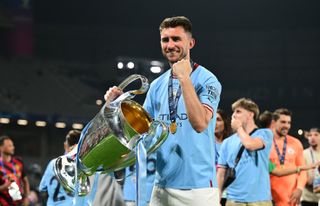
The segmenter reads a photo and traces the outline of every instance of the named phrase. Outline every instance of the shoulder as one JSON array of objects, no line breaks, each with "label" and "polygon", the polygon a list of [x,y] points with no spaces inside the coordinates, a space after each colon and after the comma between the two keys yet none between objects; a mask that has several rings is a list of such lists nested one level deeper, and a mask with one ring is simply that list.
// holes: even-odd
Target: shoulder
[{"label": "shoulder", "polygon": [[274,137],[273,136],[273,134],[272,130],[271,130],[267,128],[262,128],[260,129],[259,129],[256,131],[258,135],[259,134],[264,135],[270,138]]},{"label": "shoulder", "polygon": [[307,148],[303,150],[303,155],[306,156],[310,154],[310,148]]},{"label": "shoulder", "polygon": [[300,147],[303,148],[302,143],[301,144],[300,140],[295,137],[288,135],[287,134],[288,144],[290,141],[290,143],[295,145],[300,148]]},{"label": "shoulder", "polygon": [[209,70],[201,65],[198,65],[198,66],[194,72],[197,76],[198,77],[200,77],[197,79],[210,80],[215,82],[219,82],[217,77]]},{"label": "shoulder", "polygon": [[237,138],[238,138],[236,133],[233,134],[224,140],[223,139],[222,145],[228,145],[228,147],[230,143],[231,145],[236,139]]},{"label": "shoulder", "polygon": [[12,160],[16,163],[18,163],[24,165],[22,158],[18,156],[14,156],[13,158],[12,156]]}]

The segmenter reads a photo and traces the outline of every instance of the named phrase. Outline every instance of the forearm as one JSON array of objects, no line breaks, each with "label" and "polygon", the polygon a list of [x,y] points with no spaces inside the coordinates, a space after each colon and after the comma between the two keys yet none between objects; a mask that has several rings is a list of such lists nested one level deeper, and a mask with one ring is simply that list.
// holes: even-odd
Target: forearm
[{"label": "forearm", "polygon": [[306,171],[301,171],[303,172],[300,172],[298,177],[297,184],[297,188],[301,189],[302,191],[305,186],[307,182],[307,176]]},{"label": "forearm", "polygon": [[7,190],[8,190],[8,186],[4,184],[0,186],[0,190],[1,192]]},{"label": "forearm", "polygon": [[263,141],[259,138],[254,138],[250,137],[250,135],[246,133],[242,126],[238,128],[237,129],[237,134],[239,135],[241,143],[243,144],[245,148],[252,151],[255,150],[259,149],[264,147]]},{"label": "forearm", "polygon": [[27,177],[25,177],[23,178],[23,182],[24,196],[27,197],[30,193],[30,185]]},{"label": "forearm", "polygon": [[292,167],[294,168],[284,168],[282,169],[276,168],[270,173],[273,175],[277,176],[281,177],[279,176],[284,176],[296,173],[299,173],[300,171],[301,170],[297,167]]},{"label": "forearm", "polygon": [[223,185],[225,173],[226,172],[225,168],[218,168],[217,171],[217,180],[218,186],[219,196],[219,200],[221,200],[222,194]]},{"label": "forearm", "polygon": [[201,132],[206,129],[212,116],[212,112],[210,115],[210,113],[203,105],[199,100],[199,98],[196,93],[194,87],[190,78],[188,77],[189,78],[180,79],[180,82],[185,105],[188,117],[190,122],[192,126],[197,132]]}]

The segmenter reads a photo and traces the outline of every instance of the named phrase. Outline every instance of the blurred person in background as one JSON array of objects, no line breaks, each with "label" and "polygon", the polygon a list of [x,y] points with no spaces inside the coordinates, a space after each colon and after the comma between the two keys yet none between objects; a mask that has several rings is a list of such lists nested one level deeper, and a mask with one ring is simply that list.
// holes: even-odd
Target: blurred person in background
[{"label": "blurred person in background", "polygon": [[28,197],[29,199],[30,206],[39,206],[41,202],[41,198],[40,193],[38,187],[42,177],[42,169],[40,165],[35,163],[36,164],[31,164],[27,171],[30,187],[30,193]]},{"label": "blurred person in background", "polygon": [[[284,168],[301,167],[305,165],[305,161],[303,157],[303,147],[300,141],[294,137],[288,134],[291,127],[291,122],[292,112],[285,108],[281,108],[274,111],[273,116],[273,129],[274,137],[270,155],[270,161],[277,167]],[[279,177],[274,175],[270,175],[271,187],[272,194],[273,200],[277,206],[282,206],[297,205],[300,203],[300,199],[307,180],[307,176],[305,171],[298,171],[297,173],[289,175]]]},{"label": "blurred person in background", "polygon": [[[271,130],[264,128],[259,130],[255,122],[259,114],[259,108],[257,104],[250,99],[244,98],[240,98],[232,104],[233,115],[232,113],[231,127],[236,133],[224,140],[220,149],[220,155],[218,161],[218,169],[217,176],[218,180],[219,192],[221,195],[225,179],[225,174],[228,168],[235,168],[235,179],[227,188],[227,206],[243,206],[247,205],[264,206],[271,206],[272,204],[271,200],[270,181],[268,169],[268,163],[270,151],[272,143],[273,134]],[[240,158],[237,165],[236,158],[239,155]]]},{"label": "blurred person in background", "polygon": [[[310,147],[304,150],[303,153],[304,158],[306,162],[306,164],[312,164],[316,163],[320,161],[320,129],[318,128],[311,128],[308,134],[308,139],[310,146]],[[307,182],[306,186],[303,191],[301,200],[301,206],[317,206],[320,198],[320,194],[318,193],[314,193],[313,189],[313,185],[315,174],[315,170],[309,170],[307,173]]]},{"label": "blurred person in background", "polygon": [[215,134],[216,155],[216,165],[218,160],[220,147],[223,141],[224,140],[231,135],[232,132],[230,123],[230,119],[222,109],[218,109],[217,112],[217,116],[215,130],[214,134]]},{"label": "blurred person in background", "polygon": [[[56,158],[52,160],[51,160],[48,165],[42,177],[39,187],[39,191],[41,192],[42,200],[43,204],[49,206],[57,205],[62,206],[62,205],[69,206],[73,205],[73,196],[67,193],[56,178],[54,171],[53,165],[55,162]],[[80,138],[81,132],[77,130],[70,130],[66,136],[66,138],[64,144],[65,154],[68,153],[77,145]]]},{"label": "blurred person in background", "polygon": [[[216,151],[215,160],[215,164],[217,165],[218,160],[220,153],[219,153],[221,145],[224,140],[231,135],[232,131],[230,122],[230,118],[227,115],[222,109],[218,109],[217,111],[217,115],[215,131],[215,153]],[[220,204],[223,206],[225,205],[226,201],[226,191],[227,190],[223,191]]]},{"label": "blurred person in background", "polygon": [[260,114],[258,120],[258,124],[260,128],[267,128],[272,129],[273,127],[273,113],[267,110],[264,111],[264,112]]},{"label": "blurred person in background", "polygon": [[[0,163],[0,206],[15,206],[19,205],[28,206],[29,202],[28,196],[30,192],[29,182],[26,174],[24,164],[20,158],[14,157],[15,148],[13,142],[11,138],[7,136],[0,136],[0,148],[1,152]],[[18,200],[13,200],[12,196],[9,194],[9,190],[14,182],[16,183],[18,187],[22,197],[22,199]]]},{"label": "blurred person in background", "polygon": [[[269,171],[270,175],[274,175],[279,177],[293,174],[298,173],[301,171],[305,171],[317,168],[319,166],[320,162],[320,161],[315,162],[304,166],[300,166],[282,167],[276,167],[276,164],[272,163],[269,159]],[[267,110],[265,111],[259,115],[259,124],[261,128],[266,128],[273,129],[274,125],[273,117],[273,113]]]}]

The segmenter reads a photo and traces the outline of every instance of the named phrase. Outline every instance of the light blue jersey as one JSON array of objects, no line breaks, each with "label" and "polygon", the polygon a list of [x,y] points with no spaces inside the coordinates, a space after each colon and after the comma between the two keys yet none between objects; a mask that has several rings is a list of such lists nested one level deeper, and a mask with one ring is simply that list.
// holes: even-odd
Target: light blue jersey
[{"label": "light blue jersey", "polygon": [[215,165],[217,165],[220,154],[220,150],[222,143],[215,141]]},{"label": "light blue jersey", "polygon": [[[236,177],[235,181],[228,186],[227,191],[227,199],[242,202],[250,202],[267,201],[271,200],[270,180],[268,167],[269,165],[269,156],[272,144],[273,134],[270,129],[258,129],[250,136],[254,138],[260,137],[264,143],[265,148],[254,151],[250,151],[245,149],[236,168]],[[239,150],[241,146],[240,138],[237,133],[224,140],[221,146],[220,150],[220,154],[218,162],[218,165],[222,167],[234,167],[235,160]]]},{"label": "light blue jersey", "polygon": [[[196,132],[192,127],[189,121],[184,101],[183,95],[180,96],[177,108],[177,129],[175,134],[170,133],[167,139],[157,151],[157,168],[155,184],[159,187],[164,188],[189,189],[213,187],[217,187],[216,177],[215,162],[214,131],[216,119],[216,111],[220,100],[221,84],[213,74],[202,66],[198,66],[192,73],[190,77],[195,89],[201,103],[213,111],[213,117],[209,123],[208,127],[201,133]],[[169,126],[170,120],[168,98],[168,86],[171,70],[169,70],[152,82],[145,101],[144,107],[154,119],[160,120],[164,122]]]},{"label": "light blue jersey", "polygon": [[[136,180],[135,165],[126,168],[126,176],[123,188],[123,192],[124,200],[127,201],[135,201],[136,199]],[[148,156],[147,161],[147,202],[151,201],[150,200],[153,187],[154,183],[156,168],[156,155],[153,153]]]},{"label": "light blue jersey", "polygon": [[54,174],[53,164],[55,159],[54,159],[49,162],[49,163],[40,182],[39,189],[40,192],[47,192],[48,194],[47,206],[68,206],[72,205],[73,197],[68,195],[67,195],[65,191],[56,178]]}]

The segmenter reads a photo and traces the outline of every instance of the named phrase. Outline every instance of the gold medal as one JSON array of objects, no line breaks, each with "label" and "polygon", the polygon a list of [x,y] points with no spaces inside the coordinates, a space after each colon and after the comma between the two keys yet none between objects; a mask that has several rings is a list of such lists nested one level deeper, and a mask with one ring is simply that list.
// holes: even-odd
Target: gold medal
[{"label": "gold medal", "polygon": [[280,165],[281,169],[284,169],[284,164],[282,164]]},{"label": "gold medal", "polygon": [[171,122],[170,127],[170,132],[173,134],[175,134],[177,129],[177,125],[175,121],[173,122]]}]

